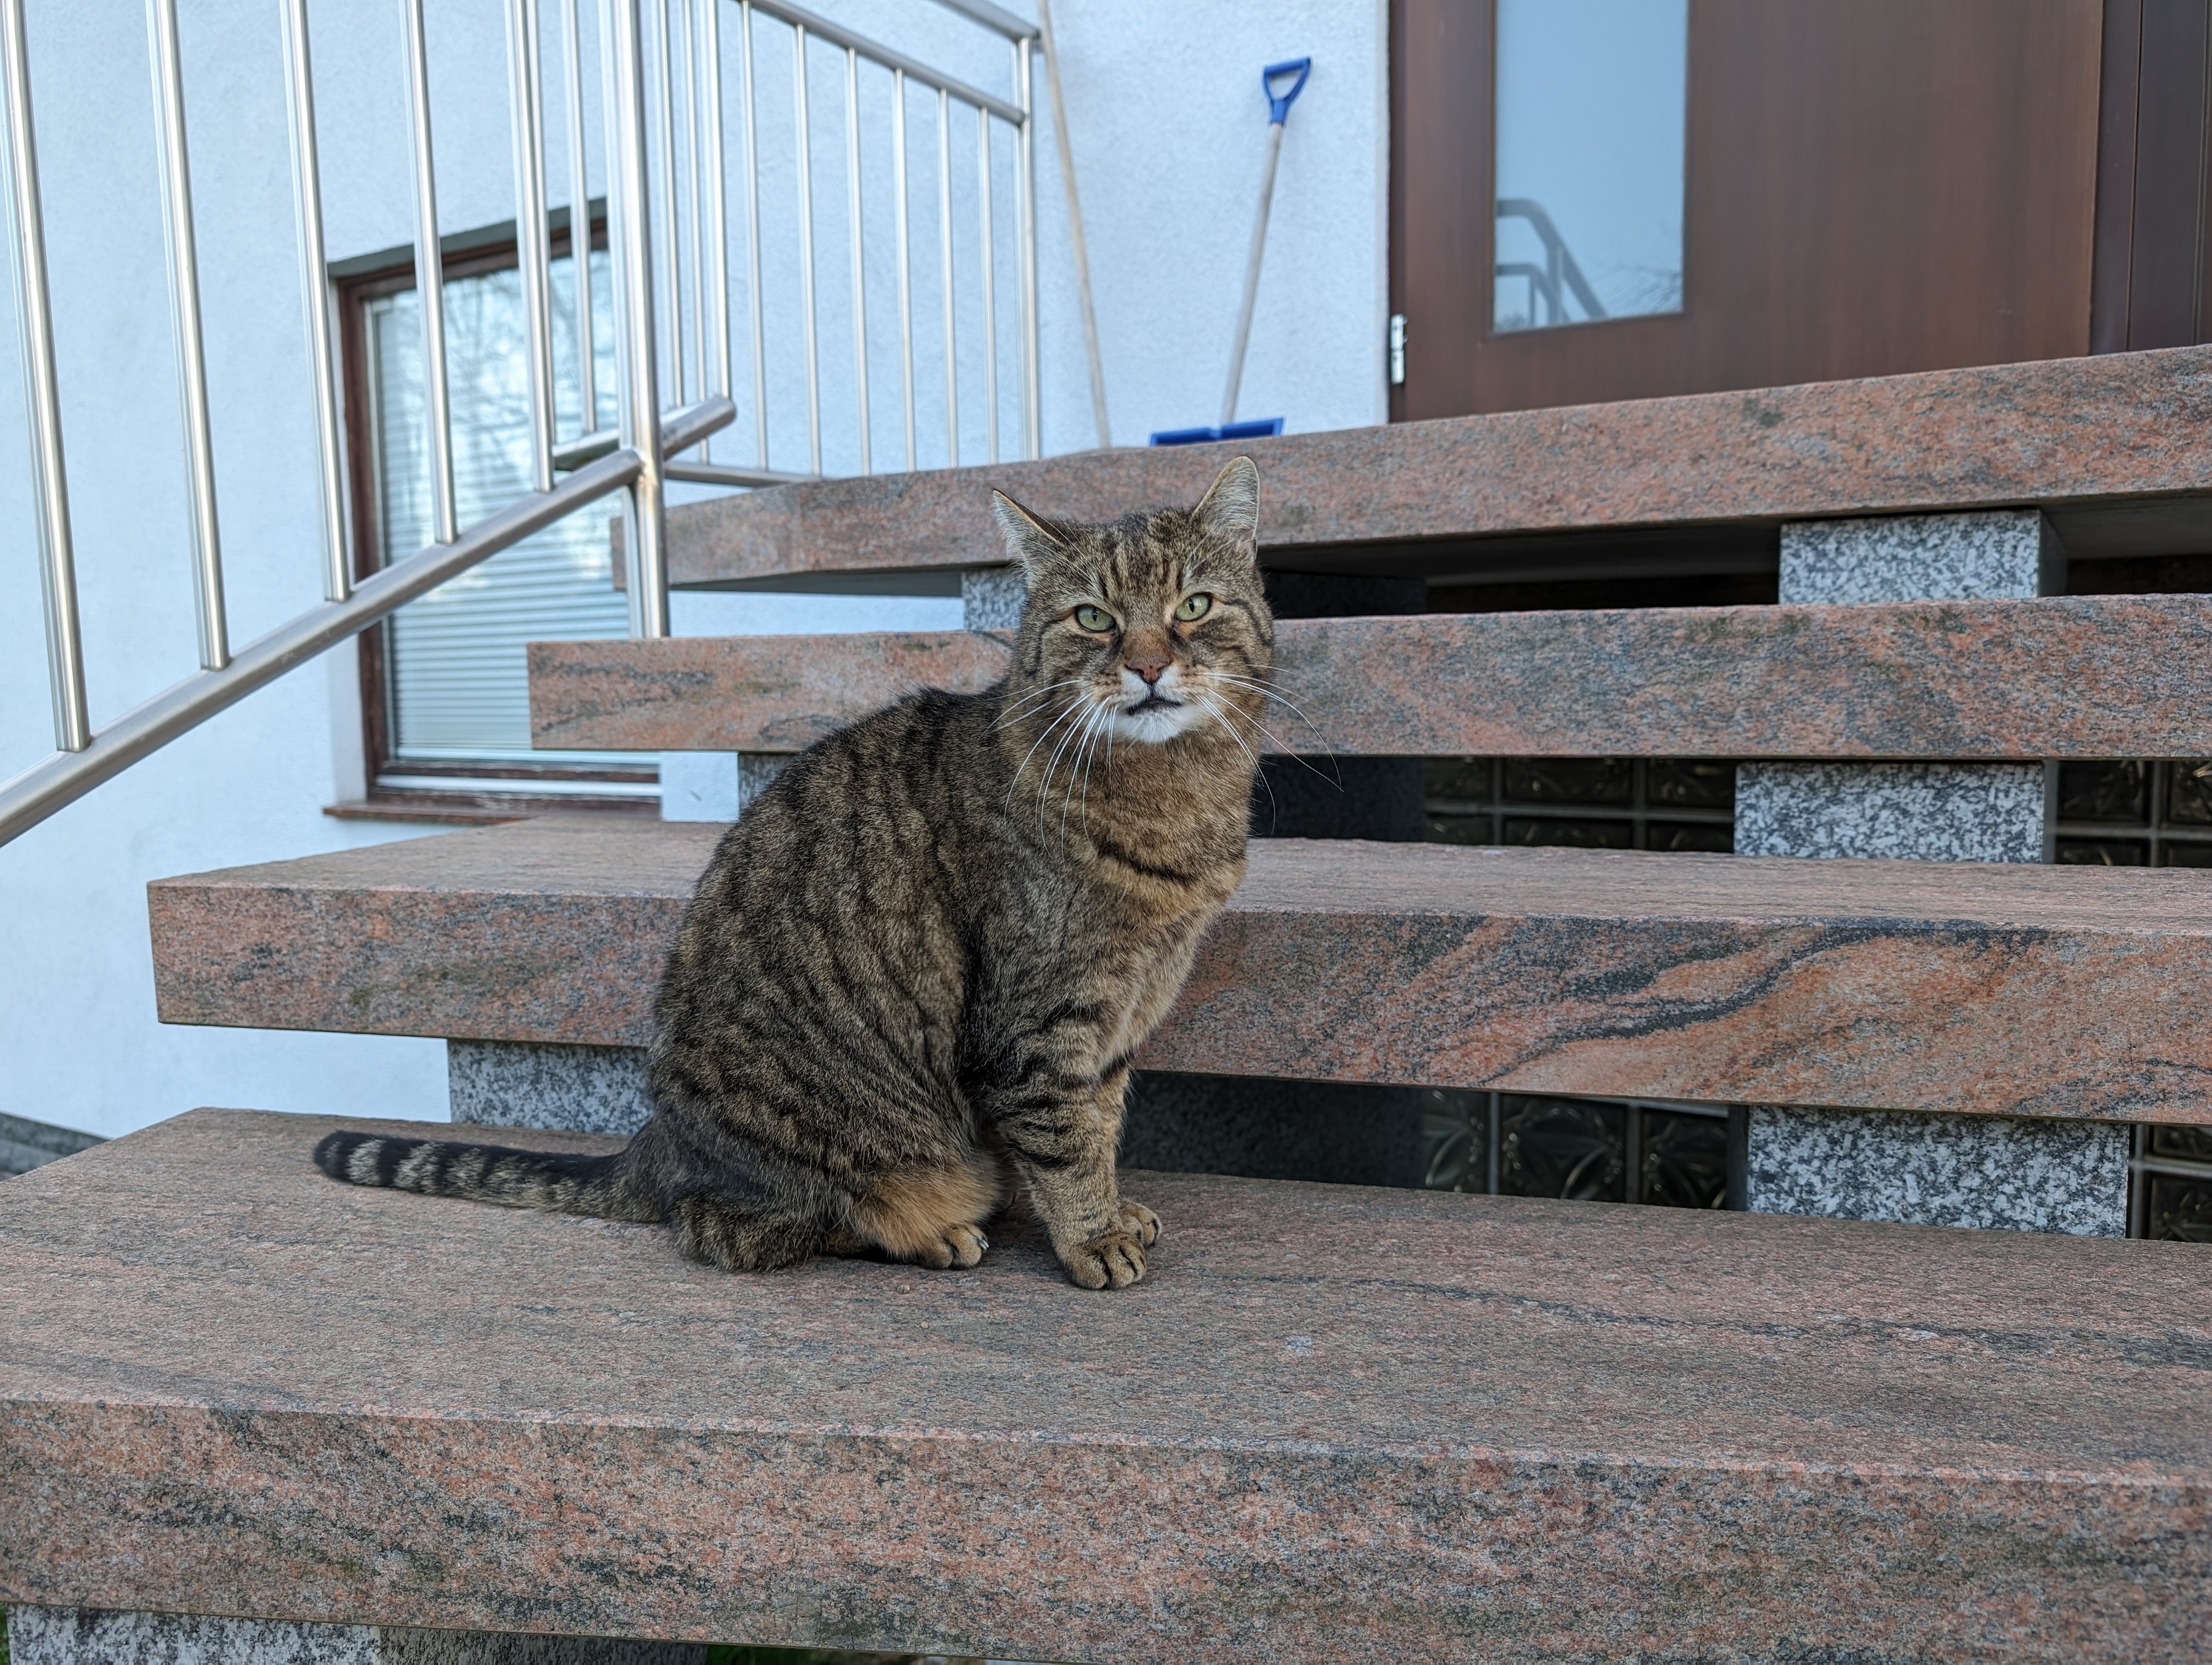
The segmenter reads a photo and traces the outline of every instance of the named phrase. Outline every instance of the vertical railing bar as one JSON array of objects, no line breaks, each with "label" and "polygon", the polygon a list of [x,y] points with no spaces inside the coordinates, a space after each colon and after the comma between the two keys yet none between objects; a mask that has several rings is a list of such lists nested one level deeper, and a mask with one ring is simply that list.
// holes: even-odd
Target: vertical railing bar
[{"label": "vertical railing bar", "polygon": [[167,261],[187,477],[188,508],[200,662],[207,670],[222,670],[229,662],[193,217],[179,33],[174,0],[147,0],[146,10],[157,121]]},{"label": "vertical railing bar", "polygon": [[1034,62],[1031,39],[1024,37],[1015,46],[1017,94],[1024,114],[1018,134],[1018,209],[1021,222],[1018,250],[1022,296],[1024,407],[1026,454],[1032,461],[1041,457],[1042,427],[1036,188],[1034,137],[1036,106],[1033,96]]},{"label": "vertical railing bar", "polygon": [[283,0],[282,11],[286,58],[287,98],[304,323],[315,410],[319,480],[323,515],[324,594],[330,602],[344,602],[351,593],[337,379],[322,210],[307,0]]},{"label": "vertical railing bar", "polygon": [[415,263],[424,346],[424,375],[431,469],[433,542],[449,544],[458,536],[442,282],[442,253],[438,234],[434,157],[422,0],[400,0],[405,37],[414,186]]},{"label": "vertical railing bar", "polygon": [[[685,173],[685,208],[690,235],[693,322],[691,341],[692,397],[703,398],[712,391],[710,381],[703,233],[701,135],[702,111],[699,91],[696,15],[697,0],[680,0],[682,44],[680,55],[673,58],[684,91]],[[710,7],[720,0],[705,0]]]},{"label": "vertical railing bar", "polygon": [[745,207],[749,269],[749,305],[757,464],[764,471],[769,464],[769,442],[766,407],[766,381],[759,207],[760,161],[754,57],[753,14],[750,0],[740,0],[741,67],[746,122]]},{"label": "vertical railing bar", "polygon": [[622,360],[618,426],[620,442],[641,458],[638,477],[626,490],[625,539],[631,631],[635,638],[659,639],[669,635],[664,485],[649,200],[648,113],[644,77],[641,0],[601,0],[603,58],[606,63],[609,178],[618,313],[617,343]]},{"label": "vertical railing bar", "polygon": [[57,749],[66,753],[82,752],[93,741],[87,698],[48,284],[30,90],[23,0],[0,0],[0,72],[6,91],[6,202],[15,257],[18,333],[33,467],[32,481]]},{"label": "vertical railing bar", "polygon": [[865,270],[862,244],[863,228],[860,134],[858,53],[848,46],[846,88],[848,220],[848,238],[852,271],[853,324],[860,470],[863,475],[872,472],[871,445]]},{"label": "vertical railing bar", "polygon": [[598,429],[592,285],[590,266],[592,238],[587,159],[584,135],[580,24],[578,0],[563,0],[567,54],[566,82],[569,148],[569,232],[575,305],[580,417],[578,438]]},{"label": "vertical railing bar", "polygon": [[[681,229],[678,211],[679,170],[675,147],[673,115],[674,84],[669,8],[678,0],[653,0],[650,7],[657,31],[654,40],[659,97],[658,105],[662,208],[661,240],[667,308],[669,377],[679,405],[686,397],[684,307],[682,292]],[[651,178],[649,154],[647,171]]]},{"label": "vertical railing bar", "polygon": [[[727,189],[720,0],[702,0],[701,83],[705,130],[707,215],[704,224],[709,248],[707,278],[711,287],[709,357],[714,378],[707,393],[728,397],[732,393],[733,371],[729,313],[726,206]],[[702,450],[702,456],[711,457],[711,444]]]},{"label": "vertical railing bar", "polygon": [[803,319],[809,418],[810,472],[817,475],[822,472],[821,420],[816,306],[811,164],[811,141],[806,56],[807,30],[794,26],[794,91]]},{"label": "vertical railing bar", "polygon": [[507,0],[512,140],[515,174],[518,265],[524,300],[525,366],[530,407],[532,490],[550,492],[554,483],[555,412],[551,351],[549,227],[544,172],[539,0]]},{"label": "vertical railing bar", "polygon": [[908,138],[907,78],[902,69],[894,70],[894,166],[896,210],[895,218],[902,375],[902,400],[905,469],[910,472],[916,469],[916,450],[913,312],[911,291]]},{"label": "vertical railing bar", "polygon": [[958,467],[960,442],[957,379],[957,329],[954,282],[955,264],[952,235],[949,106],[949,95],[940,88],[938,92],[939,201],[940,269],[947,430],[947,467]]},{"label": "vertical railing bar", "polygon": [[979,216],[981,269],[986,400],[987,461],[994,463],[1000,460],[998,433],[999,394],[995,327],[995,257],[989,112],[977,107]]}]

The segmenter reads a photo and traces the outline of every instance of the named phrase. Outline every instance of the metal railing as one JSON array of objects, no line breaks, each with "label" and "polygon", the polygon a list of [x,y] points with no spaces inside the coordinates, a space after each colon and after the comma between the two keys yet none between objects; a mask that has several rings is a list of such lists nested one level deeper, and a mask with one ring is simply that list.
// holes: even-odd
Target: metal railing
[{"label": "metal railing", "polygon": [[[860,64],[893,76],[896,261],[905,467],[916,459],[915,345],[907,86],[915,82],[934,94],[947,460],[962,461],[950,130],[954,106],[974,112],[988,458],[998,461],[1000,402],[993,166],[994,129],[1010,130],[1013,143],[1024,455],[1039,455],[1040,424],[1031,84],[1033,27],[984,0],[938,0],[1009,43],[1013,99],[1000,99],[783,0],[597,0],[617,385],[616,428],[560,439],[556,429],[539,0],[506,0],[507,68],[533,488],[469,526],[458,524],[423,0],[402,0],[434,542],[355,583],[352,574],[336,338],[325,240],[307,0],[280,0],[299,258],[316,429],[324,602],[234,651],[228,640],[175,0],[146,0],[201,670],[95,731],[89,716],[22,0],[0,0],[0,163],[15,275],[56,752],[0,787],[0,843],[4,843],[191,728],[414,598],[588,505],[619,493],[632,634],[668,633],[664,486],[671,479],[746,487],[813,477],[822,472],[823,405],[814,254],[812,137],[808,122],[809,42],[842,50],[857,434],[862,472],[873,465],[862,207]],[[760,209],[763,188],[755,14],[792,30],[808,471],[771,469]],[[715,462],[707,442],[736,420],[728,255],[722,6],[738,12],[753,457],[749,467]],[[567,34],[568,213],[581,252],[590,227],[578,0],[559,0]],[[596,415],[590,260],[574,258],[584,429]]]},{"label": "metal railing", "polygon": [[1565,301],[1569,292],[1583,310],[1584,321],[1603,320],[1607,313],[1547,211],[1535,198],[1499,197],[1495,205],[1496,219],[1518,218],[1528,224],[1545,246],[1546,259],[1541,265],[1528,262],[1500,262],[1495,267],[1496,279],[1524,278],[1529,286],[1531,326],[1537,324],[1535,302],[1541,299],[1546,311],[1542,326],[1554,326],[1569,322]]}]

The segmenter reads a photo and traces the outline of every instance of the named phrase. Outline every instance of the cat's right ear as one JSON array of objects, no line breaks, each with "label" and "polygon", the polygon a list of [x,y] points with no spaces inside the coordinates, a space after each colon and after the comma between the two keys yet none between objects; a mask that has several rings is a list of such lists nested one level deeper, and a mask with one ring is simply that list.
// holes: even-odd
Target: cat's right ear
[{"label": "cat's right ear", "polygon": [[1001,530],[1010,558],[1021,566],[1026,578],[1033,584],[1047,563],[1066,557],[1066,546],[1041,520],[1002,493],[994,490],[994,513]]}]

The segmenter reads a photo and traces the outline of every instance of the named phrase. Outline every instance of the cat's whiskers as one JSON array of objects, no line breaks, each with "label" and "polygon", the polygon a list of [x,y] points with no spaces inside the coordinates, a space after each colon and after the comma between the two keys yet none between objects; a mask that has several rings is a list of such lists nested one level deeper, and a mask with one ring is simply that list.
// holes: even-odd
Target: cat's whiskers
[{"label": "cat's whiskers", "polygon": [[1022,708],[1004,711],[994,729],[1002,730],[1035,715],[1049,703],[1051,694],[1060,688],[1083,686],[1087,678],[1068,678],[1031,690],[1018,697],[1016,703]]},{"label": "cat's whiskers", "polygon": [[1079,699],[1072,701],[1046,725],[1014,772],[1006,800],[1006,806],[1010,810],[1013,796],[1018,787],[1021,778],[1036,753],[1060,724],[1083,709],[1083,703]]},{"label": "cat's whiskers", "polygon": [[1090,718],[1094,717],[1097,709],[1097,697],[1093,695],[1070,708],[1086,711],[1086,722],[1077,727],[1071,727],[1056,747],[1049,760],[1040,785],[1038,808],[1038,822],[1042,830],[1050,782],[1055,773],[1060,757],[1079,734],[1088,728]]},{"label": "cat's whiskers", "polygon": [[[1308,718],[1308,724],[1323,745],[1323,754],[1331,763],[1331,772],[1325,773],[1310,763],[1305,755],[1287,745],[1279,736],[1275,736],[1261,719],[1231,705],[1229,709],[1252,724],[1258,732],[1275,750],[1279,755],[1286,756],[1321,778],[1334,785],[1340,791],[1343,790],[1341,773],[1334,753],[1326,739]],[[1221,675],[1220,681],[1235,681],[1240,680]],[[1247,684],[1256,687],[1257,684]]]},{"label": "cat's whiskers", "polygon": [[1267,793],[1270,802],[1271,829],[1279,815],[1279,805],[1259,759],[1246,744],[1227,717],[1231,709],[1200,689],[1193,696],[1201,708],[1228,733],[1253,764],[1255,777]]},{"label": "cat's whiskers", "polygon": [[1082,767],[1083,796],[1082,827],[1087,832],[1087,791],[1091,755],[1100,728],[1110,723],[1112,706],[1102,704],[1095,709],[1091,719],[1086,726],[1076,758],[1071,761],[1069,787],[1063,803],[1062,832],[1065,837],[1071,799],[1074,796],[1076,768],[1079,762]]}]

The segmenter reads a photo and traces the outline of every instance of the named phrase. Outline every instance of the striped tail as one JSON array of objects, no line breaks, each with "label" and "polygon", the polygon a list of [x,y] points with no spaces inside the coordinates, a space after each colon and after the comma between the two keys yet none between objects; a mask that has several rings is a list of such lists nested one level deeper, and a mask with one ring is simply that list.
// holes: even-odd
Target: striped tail
[{"label": "striped tail", "polygon": [[313,1153],[316,1166],[333,1178],[363,1186],[399,1189],[431,1196],[460,1197],[507,1206],[630,1220],[657,1220],[661,1214],[636,1187],[623,1183],[625,1152],[592,1155],[526,1151],[498,1146],[341,1131],[325,1136]]}]

